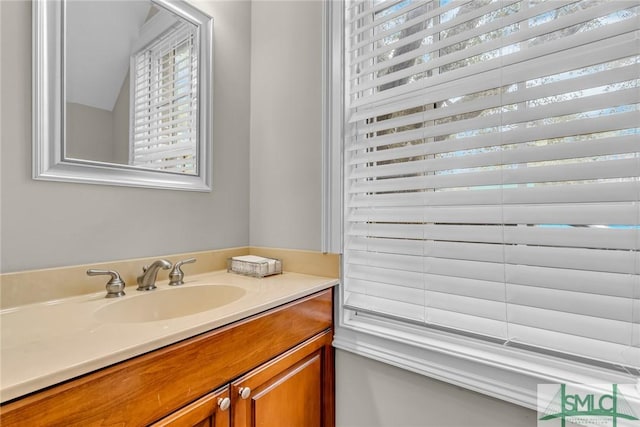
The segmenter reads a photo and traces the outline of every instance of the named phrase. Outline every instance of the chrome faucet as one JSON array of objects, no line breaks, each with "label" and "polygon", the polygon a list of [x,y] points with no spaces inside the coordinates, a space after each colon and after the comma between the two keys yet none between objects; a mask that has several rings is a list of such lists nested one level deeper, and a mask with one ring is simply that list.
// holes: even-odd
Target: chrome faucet
[{"label": "chrome faucet", "polygon": [[159,269],[163,269],[165,270],[171,268],[172,265],[169,261],[162,259],[156,261],[149,266],[143,266],[143,274],[137,277],[138,291],[147,291],[155,289],[156,287],[155,283]]}]

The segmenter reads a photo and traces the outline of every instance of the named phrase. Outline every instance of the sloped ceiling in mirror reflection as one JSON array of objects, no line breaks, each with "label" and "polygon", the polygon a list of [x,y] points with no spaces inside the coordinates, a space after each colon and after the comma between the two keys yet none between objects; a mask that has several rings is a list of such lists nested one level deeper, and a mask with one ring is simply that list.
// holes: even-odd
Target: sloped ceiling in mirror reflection
[{"label": "sloped ceiling in mirror reflection", "polygon": [[67,84],[66,93],[67,101],[86,105],[110,111],[112,110],[129,69],[129,61],[132,45],[138,37],[139,30],[149,14],[151,6],[150,1],[98,1],[77,0],[66,3],[67,58]]}]

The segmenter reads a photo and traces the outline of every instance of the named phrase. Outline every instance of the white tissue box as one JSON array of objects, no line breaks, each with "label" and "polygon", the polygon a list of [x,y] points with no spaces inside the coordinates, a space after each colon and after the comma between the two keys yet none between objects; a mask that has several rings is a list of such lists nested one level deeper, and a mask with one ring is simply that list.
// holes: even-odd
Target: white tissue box
[{"label": "white tissue box", "polygon": [[254,277],[263,277],[275,274],[282,274],[282,261],[278,259],[275,259],[252,255],[247,255],[243,256],[238,256],[227,259],[227,271]]}]

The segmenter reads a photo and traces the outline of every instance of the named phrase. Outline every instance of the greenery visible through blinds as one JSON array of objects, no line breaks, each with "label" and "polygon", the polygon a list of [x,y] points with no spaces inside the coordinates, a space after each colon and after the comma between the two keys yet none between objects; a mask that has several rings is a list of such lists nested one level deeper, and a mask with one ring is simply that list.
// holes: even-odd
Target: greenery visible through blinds
[{"label": "greenery visible through blinds", "polygon": [[346,5],[347,131],[345,145],[345,304],[348,313],[362,312],[425,325],[640,369],[640,1],[445,0],[423,1],[348,1]]},{"label": "greenery visible through blinds", "polygon": [[131,164],[162,171],[197,174],[196,156],[197,152],[197,112],[198,100],[197,75],[198,71],[196,27],[189,23],[184,22],[176,25],[152,45],[144,49],[134,57],[135,86],[133,98]]}]

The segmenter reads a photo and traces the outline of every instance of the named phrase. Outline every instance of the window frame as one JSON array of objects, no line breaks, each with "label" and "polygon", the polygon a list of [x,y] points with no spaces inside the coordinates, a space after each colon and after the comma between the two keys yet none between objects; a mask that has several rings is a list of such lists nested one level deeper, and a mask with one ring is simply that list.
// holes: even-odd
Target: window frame
[{"label": "window frame", "polygon": [[[442,330],[421,327],[389,318],[350,311],[344,307],[344,289],[337,293],[334,347],[490,396],[532,409],[537,409],[537,388],[539,384],[554,383],[617,384],[636,383],[640,388],[640,378],[622,369],[618,370],[577,358],[558,357],[551,352],[531,351],[523,347],[517,347]],[[350,131],[343,126],[348,95],[344,89],[344,2],[325,2],[325,43],[325,71],[327,82],[324,92],[325,112],[325,152],[344,151],[344,133]],[[336,191],[323,193],[324,214],[331,218],[339,217],[339,225],[332,223],[332,229],[343,227],[346,210],[344,201],[346,184],[344,176],[344,155],[334,156],[330,158],[333,170],[339,169],[342,186]],[[344,253],[343,243],[330,236],[325,228],[324,237],[330,242],[328,246]],[[326,177],[328,167],[323,163]]]}]

